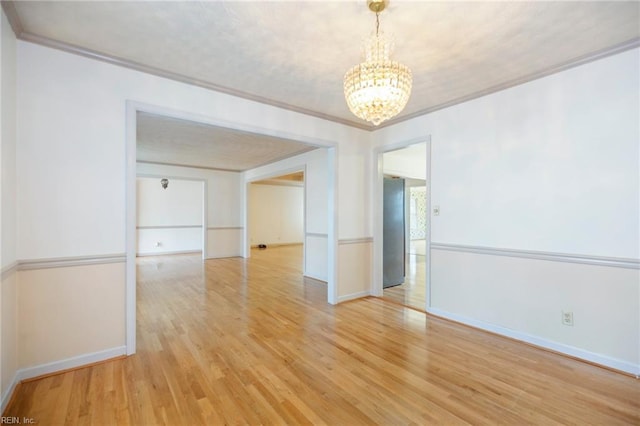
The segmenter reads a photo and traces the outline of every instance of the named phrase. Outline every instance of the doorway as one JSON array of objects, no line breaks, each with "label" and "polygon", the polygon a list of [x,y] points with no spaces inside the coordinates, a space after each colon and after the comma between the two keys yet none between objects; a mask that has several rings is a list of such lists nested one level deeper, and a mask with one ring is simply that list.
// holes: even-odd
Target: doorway
[{"label": "doorway", "polygon": [[427,310],[428,302],[430,225],[429,166],[430,140],[408,143],[378,153],[379,169],[377,192],[377,205],[376,234],[374,242],[375,257],[373,266],[377,271],[374,294],[416,309]]},{"label": "doorway", "polygon": [[304,170],[255,181],[248,184],[247,203],[247,233],[252,255],[264,250],[276,250],[286,247],[300,257],[302,270],[304,271],[305,235],[306,222],[305,213],[305,203],[306,195]]},{"label": "doorway", "polygon": [[[126,337],[126,354],[130,355],[136,353],[136,247],[137,243],[136,218],[137,190],[136,192],[138,137],[138,119],[140,114],[164,117],[170,120],[187,121],[207,127],[215,127],[217,131],[231,135],[225,146],[241,150],[237,156],[219,157],[223,162],[225,158],[242,159],[243,152],[264,163],[264,157],[259,150],[242,150],[236,140],[235,135],[241,139],[262,138],[274,143],[281,141],[285,144],[299,144],[320,148],[325,154],[323,165],[323,177],[318,181],[323,183],[326,189],[322,198],[317,200],[326,210],[326,228],[324,236],[324,269],[327,285],[327,301],[332,304],[337,303],[336,271],[337,233],[335,207],[337,203],[337,142],[275,129],[256,128],[244,123],[224,121],[192,113],[126,100],[126,213],[125,217],[126,263],[125,307]],[[231,214],[228,208],[210,208],[220,201],[216,194],[211,194],[213,186],[207,179],[204,204],[207,208],[208,216],[214,215],[213,219],[207,218],[207,227],[203,227],[204,248],[208,256],[240,256],[247,251],[246,235],[245,196],[246,186],[241,183],[246,177],[246,173],[223,167],[202,167],[196,166],[196,170],[209,170],[214,174],[224,174],[228,172],[238,172],[237,176],[221,178],[216,189],[219,193],[231,197],[238,214]],[[156,160],[145,160],[149,166],[171,166],[179,168],[181,177],[200,176],[201,172],[193,173],[187,171],[185,162]],[[211,246],[220,241],[231,247],[228,253],[212,253]],[[165,132],[156,132],[165,143],[179,139],[165,137]],[[278,155],[274,162],[280,161],[288,156]],[[198,160],[198,155],[190,157],[194,162]],[[210,237],[212,232],[216,233],[216,238]]]},{"label": "doorway", "polygon": [[[335,265],[333,258],[336,252],[335,229],[335,210],[333,201],[336,195],[333,177],[336,170],[333,161],[335,153],[334,149],[319,148],[290,160],[285,160],[245,173],[245,258],[261,252],[255,250],[255,246],[261,244],[278,246],[280,244],[299,243],[301,248],[302,274],[304,278],[327,283],[327,301],[333,304],[337,302],[335,283]],[[285,212],[280,212],[280,207],[269,197],[252,201],[251,193],[262,184],[266,184],[262,192],[271,194],[287,192],[290,206]],[[272,219],[263,225],[269,227],[268,232],[259,234],[255,231],[256,223],[268,218]],[[287,221],[292,223],[280,225],[279,221]],[[282,182],[283,177],[291,182]],[[284,197],[280,194],[275,199]],[[267,188],[275,183],[278,185]]]}]

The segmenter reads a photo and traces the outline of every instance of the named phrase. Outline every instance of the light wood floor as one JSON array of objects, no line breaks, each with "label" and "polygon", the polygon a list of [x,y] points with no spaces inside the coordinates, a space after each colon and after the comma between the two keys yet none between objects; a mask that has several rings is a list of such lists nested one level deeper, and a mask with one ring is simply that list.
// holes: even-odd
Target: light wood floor
[{"label": "light wood floor", "polygon": [[425,312],[426,302],[426,258],[423,254],[407,253],[405,258],[407,259],[405,272],[406,272],[404,284],[384,289],[383,294],[384,298]]},{"label": "light wood floor", "polygon": [[252,260],[226,259],[203,262],[196,256],[141,257],[138,267],[138,353],[134,356],[22,384],[5,415],[32,417],[41,424],[139,425],[306,424],[354,425],[367,424],[545,424],[640,424],[640,382],[636,379],[446,321],[380,299],[369,298],[333,306],[327,304],[325,284],[300,277],[301,247],[282,247],[253,252]]}]

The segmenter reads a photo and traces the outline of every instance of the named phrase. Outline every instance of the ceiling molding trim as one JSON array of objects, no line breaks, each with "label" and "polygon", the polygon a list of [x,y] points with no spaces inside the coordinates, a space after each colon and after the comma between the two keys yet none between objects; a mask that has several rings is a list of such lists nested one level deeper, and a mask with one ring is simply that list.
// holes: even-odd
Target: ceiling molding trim
[{"label": "ceiling molding trim", "polygon": [[21,21],[15,7],[14,1],[10,1],[2,0],[2,8],[11,26],[13,31],[17,38],[19,38],[23,35],[24,31]]},{"label": "ceiling molding trim", "polygon": [[35,34],[25,32],[15,8],[14,1],[6,0],[1,0],[3,9],[17,38],[24,41],[30,42],[81,56],[164,78],[248,100],[329,121],[370,132],[397,124],[424,115],[500,91],[560,72],[623,52],[640,46],[640,36],[601,50],[580,56],[560,64],[552,66],[510,81],[458,98],[387,121],[377,126],[366,124],[303,108],[207,82],[121,58]]},{"label": "ceiling molding trim", "polygon": [[183,164],[173,163],[159,162],[140,160],[136,160],[136,164],[147,164],[165,166],[182,167],[200,169],[210,170],[214,171],[229,172],[240,173],[244,170],[232,169],[228,169],[211,167],[194,165]]},{"label": "ceiling molding trim", "polygon": [[261,185],[274,186],[281,186],[300,187],[304,187],[304,182],[286,180],[268,179],[269,180],[264,180],[251,182],[251,184]]},{"label": "ceiling molding trim", "polygon": [[[281,156],[255,166],[245,170],[244,171],[256,169],[261,167],[281,161],[289,159],[299,155],[302,155],[315,150],[316,149],[321,149],[329,147],[315,147],[315,146],[311,149],[303,150]],[[308,145],[311,146],[313,145]]]},{"label": "ceiling molding trim", "polygon": [[577,57],[558,65],[555,65],[527,75],[474,93],[466,96],[462,97],[394,119],[384,122],[375,129],[379,129],[391,126],[421,116],[478,98],[529,82],[585,64],[635,48],[640,47],[640,36],[607,48]]},{"label": "ceiling molding trim", "polygon": [[240,173],[248,170],[252,170],[258,168],[281,161],[310,152],[316,149],[321,149],[325,147],[314,147],[311,149],[303,150],[281,156],[260,164],[244,169],[229,169],[185,164],[160,162],[141,160],[136,160],[136,164],[148,164],[166,166],[183,167],[208,170]]},{"label": "ceiling molding trim", "polygon": [[[192,78],[176,73],[149,66],[130,60],[106,54],[96,51],[31,33],[21,30],[17,37],[22,40],[96,60],[142,72],[160,77],[195,86],[255,102],[306,115],[368,131],[375,130],[372,126],[292,105],[234,89],[221,86],[201,80]],[[19,19],[16,13],[15,15],[19,25]],[[15,13],[15,8],[12,2],[12,6]],[[6,2],[2,1],[3,7]]]}]

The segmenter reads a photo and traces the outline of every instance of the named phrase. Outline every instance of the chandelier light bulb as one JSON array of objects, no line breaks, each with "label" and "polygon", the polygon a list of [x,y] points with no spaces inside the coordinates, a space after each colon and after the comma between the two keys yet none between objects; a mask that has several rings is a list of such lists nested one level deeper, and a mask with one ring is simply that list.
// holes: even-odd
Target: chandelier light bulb
[{"label": "chandelier light bulb", "polygon": [[378,30],[379,23],[377,14],[384,8],[384,4],[381,9],[371,9],[376,12],[376,32],[365,40],[364,49],[365,60],[347,71],[344,77],[344,94],[348,106],[354,115],[371,123],[376,126],[400,113],[406,105],[410,96],[412,85],[412,73],[408,67],[396,61],[391,61],[390,56],[393,44],[390,38]]}]

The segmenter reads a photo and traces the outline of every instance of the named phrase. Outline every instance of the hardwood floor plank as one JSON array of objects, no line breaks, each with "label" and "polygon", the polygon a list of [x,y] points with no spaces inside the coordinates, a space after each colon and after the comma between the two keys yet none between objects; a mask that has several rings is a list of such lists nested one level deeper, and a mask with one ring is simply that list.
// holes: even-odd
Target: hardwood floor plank
[{"label": "hardwood floor plank", "polygon": [[326,303],[326,284],[301,277],[301,247],[292,246],[253,251],[252,259],[218,259],[204,262],[196,255],[146,257],[138,259],[138,351],[136,355],[20,384],[5,416],[33,417],[41,425],[130,425],[312,424],[316,425],[415,424],[561,424],[640,425],[640,382],[636,379],[481,331],[436,318],[375,297],[332,306]]}]

